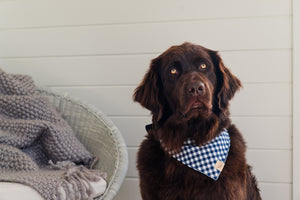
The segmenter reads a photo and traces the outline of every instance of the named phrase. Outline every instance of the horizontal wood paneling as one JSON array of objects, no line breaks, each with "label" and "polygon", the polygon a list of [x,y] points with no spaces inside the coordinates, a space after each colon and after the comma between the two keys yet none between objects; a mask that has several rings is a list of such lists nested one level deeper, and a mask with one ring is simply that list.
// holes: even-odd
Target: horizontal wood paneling
[{"label": "horizontal wood paneling", "polygon": [[[232,115],[247,116],[255,116],[278,115],[291,116],[291,84],[263,84],[259,85],[255,84],[244,84],[244,90],[238,93],[231,103],[231,107]],[[54,87],[55,89],[67,92],[74,96],[92,104],[100,108],[108,115],[148,115],[149,113],[146,109],[142,109],[138,103],[133,103],[132,96],[135,86],[118,86],[114,87],[108,86],[102,86],[100,87],[96,86],[94,87]]]},{"label": "horizontal wood paneling", "polygon": [[[264,49],[274,49],[291,48],[291,17],[274,17],[257,19],[253,18],[239,19],[231,19],[195,21],[142,24],[93,26],[69,27],[37,29],[21,30],[8,30],[0,31],[0,58],[7,57],[23,57],[72,55],[125,54],[155,53],[161,52],[170,46],[175,44],[179,44],[185,41],[191,41],[214,49],[225,50]],[[190,30],[193,26],[193,31]]]},{"label": "horizontal wood paneling", "polygon": [[270,183],[260,183],[260,187],[262,196],[262,199],[267,200],[291,200],[292,198],[292,184],[271,183]]},{"label": "horizontal wood paneling", "polygon": [[293,71],[293,133],[294,131],[293,138],[293,194],[293,200],[297,200],[300,199],[300,156],[300,123],[299,125],[300,119],[300,63],[300,59],[298,55],[300,54],[300,36],[299,38],[300,30],[300,1],[296,0],[292,0],[293,8],[293,63],[292,67]]},{"label": "horizontal wood paneling", "polygon": [[152,123],[151,117],[150,116],[148,117],[110,117],[112,120],[120,130],[123,136],[128,147],[135,147],[139,146],[142,141],[145,137],[147,133],[146,134],[145,126]]},{"label": "horizontal wood paneling", "polygon": [[[265,200],[288,200],[292,198],[291,192],[292,190],[292,186],[293,185],[284,183],[285,184],[279,183],[269,183],[259,182],[259,187],[261,191],[262,199]],[[116,200],[132,200],[130,199],[138,200],[142,200],[139,189],[139,183],[138,179],[127,178],[124,183],[118,195],[117,196]]]},{"label": "horizontal wood paneling", "polygon": [[[99,56],[67,57],[60,57],[5,59],[0,59],[0,66],[9,73],[21,73],[31,75],[37,83],[49,86],[96,85],[127,85],[138,84],[147,70],[151,60],[157,56],[156,54],[148,54],[144,55],[121,55]],[[256,51],[251,51],[231,51],[220,52],[227,67],[244,83],[291,82],[291,68],[283,67],[291,64],[291,50],[278,50]]]},{"label": "horizontal wood paneling", "polygon": [[55,26],[83,25],[96,24],[129,23],[160,21],[187,20],[214,18],[224,18],[258,16],[291,15],[291,2],[283,0],[255,0],[249,1],[231,0],[223,1],[213,0],[209,1],[201,0],[191,0],[187,2],[178,0],[169,0],[161,1],[157,0],[149,1],[130,0],[124,1],[114,1],[104,0],[100,1],[94,0],[85,1],[81,0],[66,0],[62,1],[56,0],[49,1],[28,0],[24,1],[9,1],[1,2],[0,9],[0,28],[32,27]]},{"label": "horizontal wood paneling", "polygon": [[232,117],[233,122],[242,133],[247,144],[248,148],[257,149],[275,149],[288,150],[292,149],[292,126],[291,117],[275,117],[277,116],[265,117],[255,116],[253,117]]},{"label": "horizontal wood paneling", "polygon": [[254,82],[257,83],[280,82],[291,82],[291,68],[285,66],[291,66],[292,60],[292,54],[291,50],[276,50],[278,51],[271,50],[266,51],[245,51],[225,52],[221,52],[220,56],[221,55],[226,66],[244,83]]},{"label": "horizontal wood paneling", "polygon": [[[126,55],[94,56],[72,57],[35,58],[15,59],[0,59],[0,66],[8,72],[15,73],[22,73],[31,75],[37,83],[49,86],[54,86],[91,85],[128,85],[137,84],[142,78],[148,68],[151,59],[154,58],[155,54],[151,54],[149,55]],[[68,72],[64,73],[61,72]]]},{"label": "horizontal wood paneling", "polygon": [[292,112],[291,100],[292,96],[292,89],[290,84],[259,84],[261,85],[253,84],[244,84],[244,88],[235,96],[231,102],[231,110],[233,115],[270,115],[281,115],[290,116]]},{"label": "horizontal wood paneling", "polygon": [[253,168],[253,172],[256,176],[258,180],[258,181],[265,182],[271,182],[292,183],[292,152],[289,150],[256,150],[248,149],[247,154],[247,158],[248,164],[250,164]]}]

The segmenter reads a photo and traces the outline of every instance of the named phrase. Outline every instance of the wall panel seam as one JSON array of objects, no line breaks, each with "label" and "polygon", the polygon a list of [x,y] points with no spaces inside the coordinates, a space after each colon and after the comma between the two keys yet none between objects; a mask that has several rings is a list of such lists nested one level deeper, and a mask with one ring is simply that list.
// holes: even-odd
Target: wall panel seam
[{"label": "wall panel seam", "polygon": [[134,25],[138,25],[157,24],[165,23],[190,22],[208,21],[225,20],[233,20],[254,19],[262,19],[273,18],[271,19],[278,18],[283,18],[290,17],[293,15],[270,15],[266,16],[255,16],[235,17],[220,17],[212,18],[214,17],[209,18],[189,19],[185,19],[179,20],[181,19],[171,20],[162,20],[136,21],[128,22],[102,23],[88,24],[90,23],[83,24],[79,24],[73,25],[69,24],[61,25],[39,26],[18,27],[12,27],[6,28],[4,27],[0,28],[0,31],[22,30],[30,30],[45,29],[66,28],[80,27],[111,26]]}]

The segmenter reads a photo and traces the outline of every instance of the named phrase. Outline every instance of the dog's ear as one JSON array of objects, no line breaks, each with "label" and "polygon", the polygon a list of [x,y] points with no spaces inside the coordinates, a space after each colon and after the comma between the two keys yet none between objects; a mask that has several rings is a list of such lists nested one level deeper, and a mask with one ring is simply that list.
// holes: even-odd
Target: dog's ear
[{"label": "dog's ear", "polygon": [[161,63],[161,62],[159,58],[157,58],[152,60],[150,67],[148,71],[145,75],[142,81],[139,85],[135,90],[133,97],[134,101],[138,102],[144,107],[151,111],[154,119],[158,122],[161,118],[163,113],[163,101],[162,86],[158,70],[159,71]]},{"label": "dog's ear", "polygon": [[225,111],[228,107],[229,106],[229,102],[233,97],[237,90],[239,90],[242,86],[241,82],[237,77],[233,75],[230,71],[224,64],[222,59],[219,54],[215,51],[211,51],[211,56],[213,59],[214,63],[216,67],[216,73],[218,82],[217,85],[216,94],[218,102],[218,106],[221,111]]}]

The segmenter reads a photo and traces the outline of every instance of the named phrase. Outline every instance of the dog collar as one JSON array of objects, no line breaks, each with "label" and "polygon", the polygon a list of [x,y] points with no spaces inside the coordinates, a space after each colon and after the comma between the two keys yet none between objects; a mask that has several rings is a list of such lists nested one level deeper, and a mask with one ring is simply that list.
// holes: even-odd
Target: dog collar
[{"label": "dog collar", "polygon": [[225,128],[219,135],[209,142],[208,142],[201,146],[197,146],[194,141],[188,139],[182,147],[180,152],[176,153],[169,152],[172,157],[176,159],[180,162],[197,171],[215,180],[217,180],[223,169],[227,158],[230,147],[230,137],[227,130]]}]

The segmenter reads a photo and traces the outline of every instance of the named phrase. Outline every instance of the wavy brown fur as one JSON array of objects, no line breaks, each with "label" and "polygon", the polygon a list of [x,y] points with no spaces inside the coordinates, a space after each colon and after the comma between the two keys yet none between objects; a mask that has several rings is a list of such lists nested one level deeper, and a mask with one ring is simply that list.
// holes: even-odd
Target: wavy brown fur
[{"label": "wavy brown fur", "polygon": [[[141,193],[144,200],[214,200],[218,199],[227,200],[261,200],[255,177],[252,174],[245,157],[246,145],[240,132],[231,122],[229,118],[229,102],[233,97],[236,91],[241,87],[241,83],[224,64],[218,53],[200,46],[189,43],[185,43],[179,46],[173,46],[152,61],[150,68],[143,80],[134,93],[133,99],[152,112],[153,127],[148,130],[147,138],[142,143],[139,150],[137,165],[139,172]],[[171,157],[165,150],[179,151],[186,138],[192,138],[200,145],[216,137],[224,127],[228,130],[231,140],[231,145],[226,164],[218,180],[216,181],[180,163]]]}]

